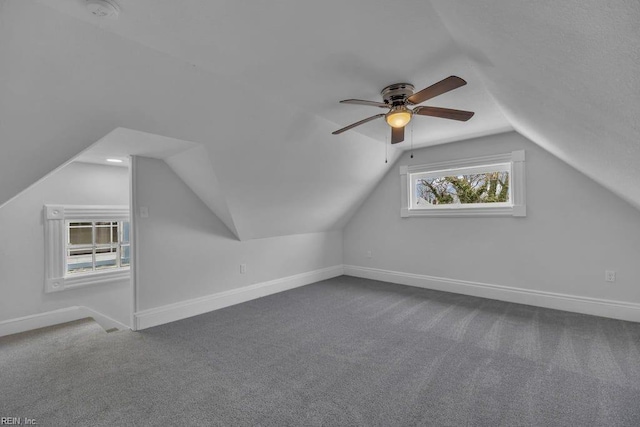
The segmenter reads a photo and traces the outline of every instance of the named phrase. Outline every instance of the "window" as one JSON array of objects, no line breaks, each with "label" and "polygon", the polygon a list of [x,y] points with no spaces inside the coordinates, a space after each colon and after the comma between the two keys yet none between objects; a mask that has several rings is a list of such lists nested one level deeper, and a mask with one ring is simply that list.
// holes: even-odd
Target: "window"
[{"label": "window", "polygon": [[72,274],[92,272],[115,268],[129,267],[130,263],[129,221],[87,221],[83,222],[75,221],[66,221],[67,240],[66,257],[66,274]]},{"label": "window", "polygon": [[507,154],[431,164],[427,165],[401,166],[400,170],[402,186],[402,204],[401,217],[425,216],[526,216],[526,207],[524,201],[524,151],[516,151]]},{"label": "window", "polygon": [[45,292],[54,292],[99,283],[105,283],[128,278],[130,273],[131,253],[129,211],[128,206],[60,206],[46,205],[44,210],[45,214],[45,234],[46,266],[47,276],[45,282]]}]

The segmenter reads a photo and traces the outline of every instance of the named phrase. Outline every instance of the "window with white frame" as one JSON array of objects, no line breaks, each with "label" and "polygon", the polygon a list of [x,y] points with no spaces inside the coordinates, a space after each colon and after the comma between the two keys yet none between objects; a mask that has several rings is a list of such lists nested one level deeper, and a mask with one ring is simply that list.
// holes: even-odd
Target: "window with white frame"
[{"label": "window with white frame", "polygon": [[45,205],[45,220],[46,270],[45,292],[54,292],[99,283],[106,283],[128,278],[130,273],[131,253],[129,211],[128,206],[95,206]]},{"label": "window with white frame", "polygon": [[400,166],[402,188],[402,204],[401,217],[427,216],[526,216],[526,207],[524,199],[524,151],[516,151],[505,154],[422,165]]}]

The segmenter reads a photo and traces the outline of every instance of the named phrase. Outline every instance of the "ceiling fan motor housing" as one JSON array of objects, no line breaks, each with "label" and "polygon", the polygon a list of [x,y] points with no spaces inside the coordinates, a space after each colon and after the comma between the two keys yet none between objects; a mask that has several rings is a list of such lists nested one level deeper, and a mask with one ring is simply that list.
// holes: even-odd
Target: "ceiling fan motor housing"
[{"label": "ceiling fan motor housing", "polygon": [[398,83],[387,86],[381,92],[384,102],[392,106],[406,105],[406,99],[411,96],[414,92],[414,86],[408,83]]}]

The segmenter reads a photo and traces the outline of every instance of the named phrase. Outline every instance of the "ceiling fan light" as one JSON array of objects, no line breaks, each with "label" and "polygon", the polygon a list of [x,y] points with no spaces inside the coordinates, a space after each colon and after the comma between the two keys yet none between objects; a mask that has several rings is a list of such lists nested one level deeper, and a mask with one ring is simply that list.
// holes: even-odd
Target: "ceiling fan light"
[{"label": "ceiling fan light", "polygon": [[401,128],[407,125],[410,121],[412,117],[412,112],[404,106],[394,107],[386,114],[385,118],[390,127],[397,128]]}]

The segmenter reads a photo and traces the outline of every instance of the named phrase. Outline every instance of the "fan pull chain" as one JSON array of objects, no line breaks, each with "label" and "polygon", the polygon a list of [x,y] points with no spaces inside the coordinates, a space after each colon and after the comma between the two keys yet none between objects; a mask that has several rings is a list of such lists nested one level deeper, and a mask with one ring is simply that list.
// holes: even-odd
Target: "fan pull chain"
[{"label": "fan pull chain", "polygon": [[413,121],[411,124],[411,154],[410,158],[413,159],[414,156],[413,151]]},{"label": "fan pull chain", "polygon": [[385,164],[388,163],[387,156],[388,137],[388,131],[385,136]]}]

